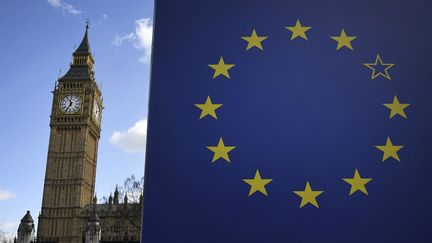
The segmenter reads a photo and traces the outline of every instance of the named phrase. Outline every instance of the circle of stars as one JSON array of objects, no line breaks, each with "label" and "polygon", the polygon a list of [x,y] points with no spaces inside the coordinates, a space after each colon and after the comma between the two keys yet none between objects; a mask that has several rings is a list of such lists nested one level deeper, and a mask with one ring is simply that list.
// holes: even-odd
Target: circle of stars
[{"label": "circle of stars", "polygon": [[[260,170],[256,169],[255,174],[253,178],[246,178],[242,181],[250,186],[249,197],[259,193],[265,196],[269,196],[266,187],[274,180],[262,176]],[[378,53],[372,63],[363,63],[364,66],[372,70],[371,79],[374,80],[380,77],[391,80],[389,70],[396,64],[384,62]],[[354,194],[360,192],[367,196],[369,195],[366,186],[373,179],[361,176],[359,171],[356,167],[353,177],[341,179],[350,186],[349,196]],[[307,181],[304,190],[297,190],[292,193],[301,198],[300,207],[301,208],[309,204],[319,209],[317,198],[325,191],[313,190],[309,181]],[[229,153],[236,149],[236,146],[227,146],[221,136],[216,146],[207,146],[207,149],[214,153],[211,164],[221,160],[231,163]],[[402,145],[394,145],[390,137],[387,137],[385,145],[376,145],[375,148],[383,153],[382,162],[391,159],[401,162],[398,152],[405,147]],[[219,119],[215,111],[223,106],[223,104],[215,104],[208,95],[205,101],[206,102],[194,105],[201,110],[199,118],[200,120],[208,117],[208,119]],[[383,103],[382,105],[390,110],[389,119],[392,119],[398,116],[404,119],[408,119],[405,110],[410,104],[400,102],[398,97],[395,94],[391,103]],[[229,72],[236,65],[231,63],[226,63],[221,55],[218,62],[213,64],[207,64],[213,71],[212,79],[221,78],[231,78]],[[240,38],[247,42],[246,51],[256,48],[261,51],[264,51],[263,42],[269,38],[268,36],[262,36],[257,33],[256,29],[252,29],[250,36],[244,36]],[[357,37],[346,33],[345,29],[342,28],[339,36],[330,36],[331,39],[337,42],[336,51],[346,49],[354,51],[352,44]],[[312,27],[302,25],[301,21],[297,19],[294,25],[285,27],[291,34],[290,41],[296,41],[299,39],[308,40],[307,34]]]}]

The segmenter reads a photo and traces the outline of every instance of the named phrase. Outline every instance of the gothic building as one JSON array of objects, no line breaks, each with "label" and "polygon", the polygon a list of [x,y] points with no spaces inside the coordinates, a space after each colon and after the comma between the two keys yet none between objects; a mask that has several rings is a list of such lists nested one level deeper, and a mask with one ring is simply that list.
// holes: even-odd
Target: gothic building
[{"label": "gothic building", "polygon": [[[136,220],[137,212],[140,217],[142,200],[138,203],[128,203],[127,195],[120,204],[119,193],[116,188],[114,195],[104,204],[98,204],[95,196],[95,184],[99,138],[101,133],[101,124],[103,105],[102,93],[95,79],[94,72],[94,60],[90,47],[88,36],[89,26],[87,22],[85,33],[80,45],[73,53],[72,61],[69,69],[58,81],[53,91],[53,99],[50,120],[50,134],[41,211],[39,217],[37,232],[37,242],[74,243],[108,241],[139,241],[140,233],[140,222]],[[18,234],[18,242],[28,243],[32,239],[31,232],[32,219],[28,211]]]}]

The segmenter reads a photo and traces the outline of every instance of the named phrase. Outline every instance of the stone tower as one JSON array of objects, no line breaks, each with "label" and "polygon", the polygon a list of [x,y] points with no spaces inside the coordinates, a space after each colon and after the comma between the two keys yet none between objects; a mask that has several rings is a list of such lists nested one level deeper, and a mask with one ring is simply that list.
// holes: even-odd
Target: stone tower
[{"label": "stone tower", "polygon": [[17,231],[17,243],[28,243],[33,242],[34,239],[33,239],[35,231],[34,222],[32,216],[30,215],[30,211],[27,211],[27,212],[23,218],[22,218]]},{"label": "stone tower", "polygon": [[98,145],[101,129],[102,94],[95,80],[94,73],[94,60],[90,48],[88,37],[88,31],[89,27],[87,22],[85,33],[82,42],[74,52],[70,68],[64,76],[60,78],[53,92],[53,100],[50,121],[50,134],[41,213],[39,219],[37,237],[40,242],[82,243],[83,222],[78,216],[86,204],[91,204],[95,189],[96,167],[97,163]]}]

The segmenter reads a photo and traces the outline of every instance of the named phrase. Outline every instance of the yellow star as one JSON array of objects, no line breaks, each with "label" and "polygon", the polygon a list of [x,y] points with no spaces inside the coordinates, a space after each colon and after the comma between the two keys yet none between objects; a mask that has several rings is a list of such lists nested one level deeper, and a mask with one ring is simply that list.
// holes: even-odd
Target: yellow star
[{"label": "yellow star", "polygon": [[267,196],[268,196],[265,186],[273,180],[274,179],[262,179],[260,174],[258,169],[257,171],[256,169],[255,177],[252,179],[244,179],[242,180],[251,186],[248,196],[250,196],[256,192],[258,191]]},{"label": "yellow star", "polygon": [[350,194],[348,195],[351,195],[357,191],[360,191],[367,195],[368,195],[365,185],[373,179],[371,178],[362,178],[359,173],[357,169],[356,168],[353,178],[343,178],[344,181],[351,185]]},{"label": "yellow star", "polygon": [[234,146],[225,146],[225,145],[222,138],[221,137],[217,146],[207,146],[207,148],[213,152],[214,152],[214,157],[213,155],[212,163],[219,159],[220,158],[222,158],[228,162],[230,162],[230,159],[228,153],[236,147]]},{"label": "yellow star", "polygon": [[269,37],[263,36],[258,36],[254,28],[253,31],[250,37],[240,37],[244,40],[248,42],[248,44],[246,50],[248,50],[252,48],[252,47],[256,47],[260,49],[260,50],[264,50],[263,49],[261,42],[268,38]]},{"label": "yellow star", "polygon": [[306,31],[308,31],[312,27],[302,26],[299,19],[297,19],[295,26],[285,27],[287,29],[291,31],[292,33],[291,40],[292,40],[298,37],[302,37],[303,39],[307,40]]},{"label": "yellow star", "polygon": [[213,104],[211,100],[210,96],[208,96],[205,103],[203,104],[195,104],[195,106],[202,110],[199,120],[208,115],[209,115],[218,120],[215,110],[222,106],[222,104]]},{"label": "yellow star", "polygon": [[213,77],[213,79],[219,76],[220,75],[222,75],[228,78],[230,78],[228,71],[230,69],[236,65],[232,64],[225,64],[223,57],[220,57],[218,64],[209,64],[208,66],[215,70]]},{"label": "yellow star", "polygon": [[391,104],[383,104],[383,105],[391,110],[390,114],[390,118],[392,118],[396,115],[398,114],[404,118],[407,119],[407,117],[404,111],[404,109],[408,107],[411,104],[403,104],[399,103],[397,96],[394,96],[393,103]]},{"label": "yellow star", "polygon": [[316,200],[316,197],[320,195],[324,191],[313,191],[308,181],[307,180],[306,186],[304,191],[294,191],[295,195],[296,194],[302,198],[301,202],[300,207],[301,208],[307,204],[309,203],[313,205],[318,208],[319,208],[319,206]]},{"label": "yellow star", "polygon": [[338,42],[337,49],[335,50],[338,50],[344,46],[352,50],[353,50],[351,43],[351,41],[355,40],[358,37],[354,36],[347,36],[343,28],[340,35],[341,36],[331,36],[332,39]]},{"label": "yellow star", "polygon": [[[376,57],[375,63],[364,63],[365,66],[373,70],[371,79],[374,79],[380,75],[388,79],[389,80],[391,80],[391,78],[388,72],[389,69],[395,65],[396,64],[387,63],[383,63],[378,53]],[[378,71],[376,70],[379,69]]]},{"label": "yellow star", "polygon": [[386,145],[381,146],[377,146],[375,147],[383,152],[384,152],[382,161],[384,161],[390,157],[391,157],[397,160],[398,161],[400,161],[400,159],[397,153],[398,151],[404,147],[405,146],[394,146],[392,143],[390,138],[388,136],[387,138]]}]

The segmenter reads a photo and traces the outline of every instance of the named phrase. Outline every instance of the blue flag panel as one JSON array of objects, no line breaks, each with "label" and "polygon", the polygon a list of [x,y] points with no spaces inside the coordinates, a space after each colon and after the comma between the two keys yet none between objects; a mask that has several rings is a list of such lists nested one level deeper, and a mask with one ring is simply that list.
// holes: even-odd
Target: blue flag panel
[{"label": "blue flag panel", "polygon": [[156,0],[154,37],[151,70],[150,101],[146,158],[142,242],[228,243],[287,242],[432,242],[432,161],[428,153],[432,151],[432,72],[430,66],[432,35],[430,30],[432,3],[428,1],[292,1],[219,0],[215,1],[189,0],[184,1]]}]

